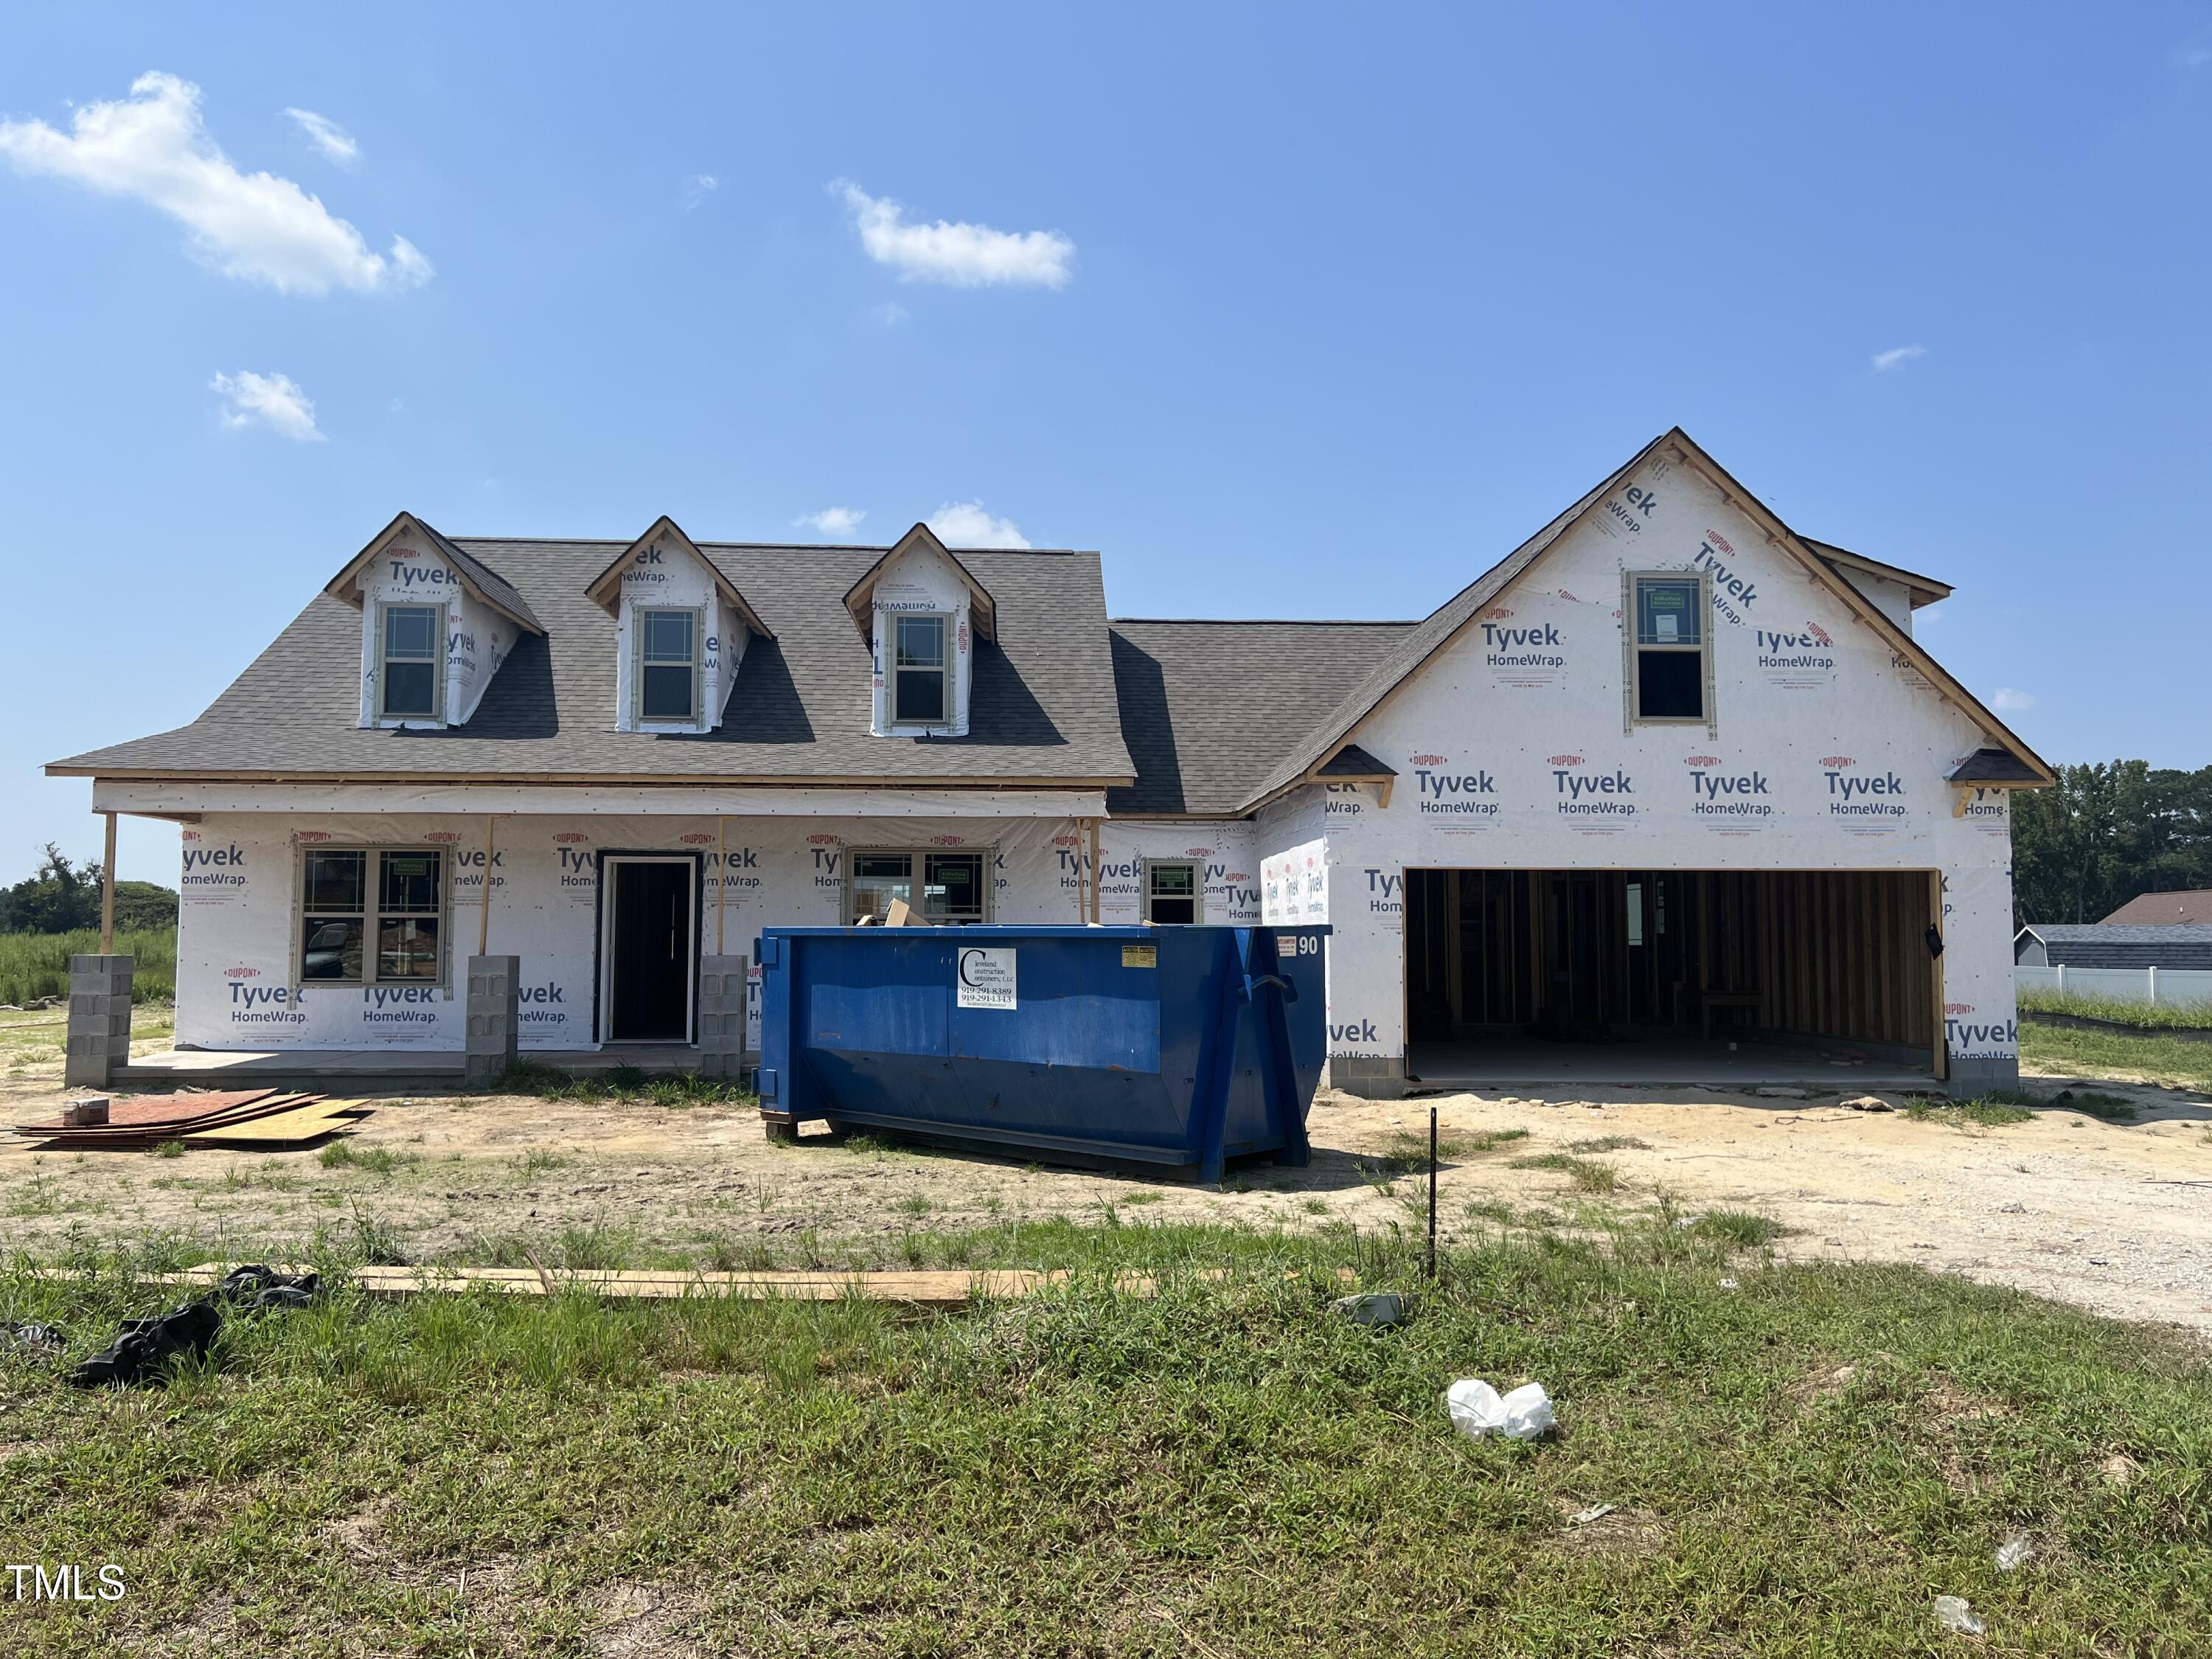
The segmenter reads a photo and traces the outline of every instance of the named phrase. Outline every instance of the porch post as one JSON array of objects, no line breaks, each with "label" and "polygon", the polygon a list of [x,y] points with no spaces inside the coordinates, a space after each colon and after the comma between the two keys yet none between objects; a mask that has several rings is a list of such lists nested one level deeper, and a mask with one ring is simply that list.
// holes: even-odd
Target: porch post
[{"label": "porch post", "polygon": [[115,866],[117,853],[117,814],[112,811],[103,813],[105,823],[105,847],[102,867],[102,900],[100,933],[100,956],[112,957],[114,953]]},{"label": "porch post", "polygon": [[1100,921],[1101,908],[1102,872],[1100,866],[1100,821],[1095,817],[1090,821],[1089,846],[1091,872],[1089,921],[1095,924]]},{"label": "porch post", "polygon": [[477,954],[480,958],[488,953],[489,920],[492,896],[492,864],[496,814],[487,816],[483,854],[482,901],[480,913],[479,937]]}]

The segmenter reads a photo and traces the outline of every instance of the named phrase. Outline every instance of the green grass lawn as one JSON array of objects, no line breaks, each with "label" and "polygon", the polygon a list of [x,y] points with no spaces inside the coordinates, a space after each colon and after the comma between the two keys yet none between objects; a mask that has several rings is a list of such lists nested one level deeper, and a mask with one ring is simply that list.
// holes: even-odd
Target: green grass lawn
[{"label": "green grass lawn", "polygon": [[[96,953],[100,947],[98,929],[57,934],[0,933],[0,1004],[21,1005],[42,999],[67,997],[70,956]],[[134,955],[133,1002],[173,1001],[176,928],[167,927],[118,931],[114,939],[117,953]]]},{"label": "green grass lawn", "polygon": [[[35,1364],[0,1358],[0,1538],[9,1560],[119,1564],[130,1590],[112,1605],[0,1604],[0,1651],[136,1656],[164,1641],[207,1653],[1136,1655],[1888,1656],[1969,1650],[1935,1624],[1933,1598],[1963,1595],[1988,1623],[1991,1654],[2198,1654],[2212,1602],[2212,1385],[2201,1348],[1910,1267],[1776,1267],[1735,1229],[1678,1228],[1656,1218],[1593,1243],[1514,1234],[1448,1254],[1442,1283],[1403,1328],[1364,1330],[1328,1311],[1344,1267],[1366,1288],[1419,1289],[1412,1250],[1341,1233],[1308,1239],[1195,1228],[1032,1224],[973,1236],[975,1259],[1078,1269],[1064,1290],[956,1315],[920,1317],[878,1304],[641,1304],[438,1297],[372,1304],[341,1291],[308,1311],[233,1316],[213,1364],[155,1393],[77,1395]],[[1461,1376],[1548,1385],[1562,1431],[1535,1444],[1468,1442],[1449,1431],[1438,1396]],[[0,1278],[5,1316],[64,1321],[79,1352],[160,1294],[112,1269],[88,1285],[28,1279]],[[1115,1293],[1111,1273],[1137,1267],[1160,1276],[1154,1298]],[[2036,1551],[2016,1573],[1993,1562],[2014,1534]]]},{"label": "green grass lawn", "polygon": [[2018,1026],[2022,1064],[2034,1070],[2097,1077],[2140,1077],[2149,1082],[2200,1091],[2212,1091],[2212,1044],[2146,1032],[2110,1032],[2051,1026],[2023,1021]]}]

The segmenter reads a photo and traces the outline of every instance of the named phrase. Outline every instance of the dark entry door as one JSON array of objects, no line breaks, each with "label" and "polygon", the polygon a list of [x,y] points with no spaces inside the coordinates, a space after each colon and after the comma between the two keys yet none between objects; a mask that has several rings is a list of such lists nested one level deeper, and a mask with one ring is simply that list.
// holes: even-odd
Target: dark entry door
[{"label": "dark entry door", "polygon": [[696,955],[691,936],[694,865],[686,861],[624,861],[614,864],[609,1040],[689,1042],[689,996]]}]

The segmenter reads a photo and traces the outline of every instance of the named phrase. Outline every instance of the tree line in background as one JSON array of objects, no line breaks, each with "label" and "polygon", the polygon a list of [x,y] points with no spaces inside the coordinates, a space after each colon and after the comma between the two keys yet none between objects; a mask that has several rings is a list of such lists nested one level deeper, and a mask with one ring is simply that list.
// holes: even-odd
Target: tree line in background
[{"label": "tree line in background", "polygon": [[2013,798],[2014,888],[2016,923],[2095,923],[2139,894],[2212,887],[2212,765],[2193,771],[2153,768],[2142,760],[2118,761],[2057,767],[2057,787],[2017,793]]},{"label": "tree line in background", "polygon": [[[44,862],[33,876],[9,887],[0,888],[0,933],[54,934],[98,927],[101,921],[102,868],[95,860],[74,867],[55,844],[46,844]],[[115,922],[118,931],[175,927],[179,897],[175,891],[149,882],[123,880],[116,884]]]}]

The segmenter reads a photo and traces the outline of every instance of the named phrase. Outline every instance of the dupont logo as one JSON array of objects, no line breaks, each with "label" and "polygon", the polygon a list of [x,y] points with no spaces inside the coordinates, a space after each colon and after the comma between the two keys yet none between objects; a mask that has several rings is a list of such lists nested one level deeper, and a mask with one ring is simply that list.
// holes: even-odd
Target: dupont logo
[{"label": "dupont logo", "polygon": [[1571,754],[1561,754],[1547,757],[1547,764],[1555,767],[1578,766],[1585,763],[1583,757]]},{"label": "dupont logo", "polygon": [[1558,597],[1564,600],[1575,603],[1580,603],[1577,596],[1567,590],[1563,588],[1556,590]]},{"label": "dupont logo", "polygon": [[822,834],[818,833],[807,836],[806,841],[808,845],[820,847],[836,846],[840,842],[840,837],[832,834]]},{"label": "dupont logo", "polygon": [[1732,555],[1734,550],[1731,544],[1718,532],[1709,529],[1705,533],[1705,540],[1722,553]]},{"label": "dupont logo", "polygon": [[1049,844],[1056,848],[1066,849],[1080,848],[1080,837],[1071,835],[1061,835],[1052,837]]},{"label": "dupont logo", "polygon": [[1423,753],[1412,755],[1407,757],[1410,763],[1418,766],[1431,766],[1443,764],[1448,757],[1439,754]]},{"label": "dupont logo", "polygon": [[421,838],[425,842],[441,844],[449,844],[458,842],[460,838],[459,833],[452,831],[437,831],[424,834]]},{"label": "dupont logo", "polygon": [[942,847],[960,847],[965,845],[964,836],[940,835],[929,837],[927,844]]},{"label": "dupont logo", "polygon": [[712,844],[717,837],[705,832],[690,832],[683,835],[678,838],[683,844],[701,846]]},{"label": "dupont logo", "polygon": [[1944,1006],[1944,1012],[1947,1017],[1972,1015],[1976,1010],[1976,1005],[1953,1003],[1947,1003]]},{"label": "dupont logo", "polygon": [[239,980],[260,976],[261,969],[251,967],[234,967],[226,970],[226,977],[234,980]]},{"label": "dupont logo", "polygon": [[1852,757],[1832,756],[1822,758],[1820,764],[1824,769],[1836,770],[1851,767],[1857,763]]},{"label": "dupont logo", "polygon": [[589,839],[582,832],[560,832],[552,837],[553,843],[557,847],[580,845]]},{"label": "dupont logo", "polygon": [[1708,768],[1723,764],[1720,757],[1705,755],[1697,755],[1685,757],[1684,765],[1694,768]]},{"label": "dupont logo", "polygon": [[299,843],[313,844],[325,842],[332,839],[331,833],[317,830],[306,830],[295,833],[294,840]]},{"label": "dupont logo", "polygon": [[1483,613],[1484,619],[1490,621],[1500,621],[1509,619],[1516,614],[1510,608],[1500,606],[1493,608]]},{"label": "dupont logo", "polygon": [[1197,847],[1185,848],[1185,856],[1195,858],[1209,857],[1213,854],[1214,848],[1205,847]]}]

